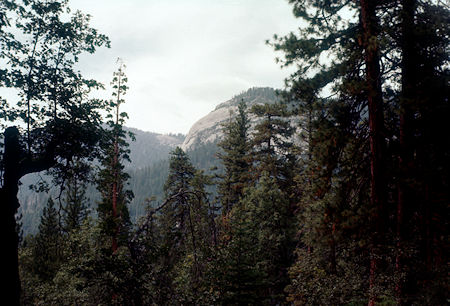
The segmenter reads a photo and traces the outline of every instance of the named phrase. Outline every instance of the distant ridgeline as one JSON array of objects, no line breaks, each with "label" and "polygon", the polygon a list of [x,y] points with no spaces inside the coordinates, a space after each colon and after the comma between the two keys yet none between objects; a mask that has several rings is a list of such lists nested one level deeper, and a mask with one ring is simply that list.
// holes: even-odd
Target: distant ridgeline
[{"label": "distant ridgeline", "polygon": [[[252,88],[240,94],[235,96],[231,99],[218,105],[215,109],[195,123],[194,124],[189,131],[182,145],[182,149],[185,151],[191,150],[206,143],[216,143],[222,136],[222,124],[230,119],[230,112],[232,117],[237,112],[238,104],[243,100],[249,109],[256,104],[272,104],[280,100],[279,99],[276,94],[276,91],[272,88],[267,87],[263,88]],[[254,120],[251,115],[250,118]]]},{"label": "distant ridgeline", "polygon": [[[133,128],[126,128],[135,134],[136,140],[129,142],[131,163],[125,165],[130,176],[129,185],[134,194],[134,198],[129,206],[130,215],[133,222],[145,214],[147,199],[154,198],[156,203],[163,198],[163,187],[167,177],[169,164],[168,159],[169,152],[178,146],[188,153],[192,163],[197,168],[209,172],[211,168],[217,167],[219,173],[221,168],[216,155],[217,151],[217,143],[223,136],[222,125],[236,113],[238,104],[243,100],[249,108],[253,105],[266,103],[273,104],[279,100],[274,89],[266,87],[267,88],[252,88],[235,96],[231,99],[218,105],[213,111],[199,120],[192,126],[187,135],[177,134],[162,135],[157,133],[146,132]],[[23,178],[19,194],[20,207],[19,212],[22,216],[22,227],[24,235],[36,233],[43,209],[50,193],[54,198],[58,192],[57,188],[51,188],[49,194],[43,192],[39,193],[29,189],[29,185],[37,183],[41,178],[49,183],[52,179],[41,173],[29,175]],[[99,195],[94,186],[89,186],[86,191],[91,213],[96,213],[96,205]],[[250,116],[253,123],[256,117]]]}]

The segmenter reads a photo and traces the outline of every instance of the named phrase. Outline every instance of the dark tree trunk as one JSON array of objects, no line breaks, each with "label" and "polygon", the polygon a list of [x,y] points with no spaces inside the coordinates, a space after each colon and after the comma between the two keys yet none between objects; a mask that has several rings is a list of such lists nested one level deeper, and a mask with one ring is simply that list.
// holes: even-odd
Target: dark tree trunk
[{"label": "dark tree trunk", "polygon": [[374,305],[377,298],[374,292],[376,282],[380,249],[383,244],[383,234],[385,215],[385,205],[384,197],[386,188],[385,187],[383,168],[384,143],[383,134],[384,126],[382,92],[381,86],[379,48],[378,43],[378,22],[376,14],[376,1],[365,0],[361,0],[361,15],[360,15],[363,31],[363,36],[366,71],[366,82],[369,116],[370,144],[371,192],[370,198],[371,206],[374,211],[374,215],[372,220],[374,227],[374,233],[372,239],[369,282],[370,289],[369,305]]},{"label": "dark tree trunk", "polygon": [[[415,96],[415,89],[417,84],[416,77],[416,69],[415,65],[417,56],[415,50],[414,43],[414,16],[416,5],[416,0],[404,0],[402,4],[402,39],[401,43],[402,53],[402,91],[400,103],[400,130],[399,175],[397,211],[397,240],[396,271],[399,276],[403,272],[403,244],[406,232],[405,215],[409,218],[412,209],[414,208],[411,202],[411,192],[405,180],[411,177],[413,157],[412,142],[412,103]],[[397,303],[402,305],[402,299],[403,283],[399,277],[396,285]],[[405,203],[409,203],[407,208]]]},{"label": "dark tree trunk", "polygon": [[2,295],[2,300],[7,301],[12,305],[19,305],[21,289],[18,268],[18,236],[16,232],[16,224],[15,215],[19,206],[17,197],[18,189],[18,185],[20,177],[20,161],[22,151],[19,142],[19,130],[15,127],[6,128],[4,135],[4,140],[5,150],[3,156],[4,168],[3,181],[3,185],[1,189],[1,201],[2,211],[0,215],[1,232],[3,236],[3,244],[2,251],[4,258],[2,273],[2,287],[4,291]]},{"label": "dark tree trunk", "polygon": [[3,283],[2,289],[5,290],[2,299],[8,301],[9,305],[19,305],[21,291],[20,280],[18,270],[18,236],[16,230],[16,225],[15,214],[20,206],[17,197],[19,182],[20,178],[29,173],[38,172],[51,168],[55,163],[55,152],[56,142],[50,141],[47,145],[44,152],[37,157],[33,159],[30,153],[23,149],[20,143],[20,135],[17,127],[10,127],[5,130],[4,135],[3,172],[3,183],[0,192],[0,197],[2,210],[0,214],[0,229],[4,238],[3,243],[4,264],[1,275]]}]

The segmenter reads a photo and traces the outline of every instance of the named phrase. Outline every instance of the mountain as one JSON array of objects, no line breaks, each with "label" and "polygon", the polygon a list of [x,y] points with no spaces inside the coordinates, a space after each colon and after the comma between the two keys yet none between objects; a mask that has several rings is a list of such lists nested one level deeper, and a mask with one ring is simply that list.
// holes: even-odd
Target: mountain
[{"label": "mountain", "polygon": [[[246,103],[248,108],[256,104],[263,104],[267,103],[271,104],[275,103],[279,100],[274,89],[267,87],[259,88],[255,87],[248,90],[235,96],[231,99],[218,105],[216,108],[207,115],[203,117],[194,124],[189,131],[181,147],[186,152],[194,149],[207,143],[216,143],[222,136],[222,124],[226,122],[230,117],[237,112],[238,105],[242,100]],[[255,119],[250,116],[250,119]]]},{"label": "mountain", "polygon": [[[145,209],[140,209],[145,198],[162,190],[162,185],[154,184],[155,177],[158,177],[159,181],[165,182],[167,174],[165,167],[156,168],[152,166],[165,161],[170,151],[184,142],[185,135],[179,134],[161,134],[143,131],[133,128],[126,128],[126,130],[134,133],[136,141],[129,141],[130,157],[132,163],[125,163],[125,167],[131,176],[130,185],[136,196],[130,205],[130,209],[133,213],[132,217],[137,217],[138,214],[142,214]],[[45,181],[51,184],[51,178],[42,173],[33,173],[22,178],[18,196],[21,204],[18,213],[22,215],[22,227],[24,234],[35,233],[40,220],[41,212],[47,201],[49,196],[56,197],[58,192],[57,188],[51,188],[49,193],[42,192],[38,193],[34,191],[30,190],[29,186],[40,181]],[[94,186],[87,186],[86,194],[91,204],[91,211],[95,213],[96,202],[100,197]],[[139,185],[144,187],[137,192],[133,189],[138,189],[136,179],[144,179],[148,182],[143,182]],[[149,173],[148,167],[153,169],[150,176],[144,174]]]},{"label": "mountain", "polygon": [[[136,141],[130,141],[130,158],[132,163],[125,163],[126,171],[130,174],[129,187],[134,192],[134,198],[129,205],[130,216],[133,222],[145,213],[147,199],[154,197],[159,202],[163,197],[163,187],[167,177],[169,165],[168,158],[169,152],[173,150],[176,146],[180,146],[186,151],[195,167],[207,171],[213,167],[221,168],[217,155],[217,142],[223,137],[222,124],[237,112],[237,105],[243,100],[250,109],[251,105],[277,102],[278,98],[275,89],[267,88],[252,88],[235,96],[231,99],[218,105],[213,111],[199,120],[192,126],[187,135],[177,134],[162,135],[157,133],[147,132],[132,128],[125,128],[135,134]],[[41,173],[28,175],[21,180],[22,184],[19,193],[19,200],[21,204],[19,212],[22,216],[24,234],[35,233],[38,226],[42,210],[50,195],[55,198],[57,191],[54,187],[49,193],[39,193],[29,190],[28,186],[37,182],[42,178],[50,182],[50,178]],[[99,195],[94,186],[88,186],[86,193],[90,203],[91,212],[95,213]],[[254,116],[250,116],[253,127],[257,120]]]},{"label": "mountain", "polygon": [[[252,88],[242,93],[237,95],[231,99],[218,105],[214,110],[194,123],[181,146],[189,156],[192,163],[197,169],[202,169],[209,174],[211,168],[216,168],[219,173],[222,167],[216,153],[218,150],[217,144],[223,136],[222,128],[222,124],[237,112],[237,105],[243,100],[249,108],[254,105],[267,103],[272,104],[279,100],[274,89],[266,87],[264,88]],[[143,215],[145,211],[146,200],[152,196],[158,201],[161,201],[163,197],[163,187],[168,173],[169,163],[167,153],[165,158],[146,167],[136,169],[135,165],[130,173],[130,186],[133,191],[135,196],[129,207],[131,219],[134,220]],[[250,115],[252,126],[257,122],[257,118]],[[135,160],[132,155],[133,165]],[[137,142],[139,136],[137,133]]]},{"label": "mountain", "polygon": [[181,146],[186,136],[182,134],[161,134],[143,131],[133,128],[126,128],[126,130],[135,134],[135,141],[129,141],[130,157],[132,164],[128,164],[126,168],[137,169],[145,168],[163,159],[167,158],[169,152],[173,150],[176,146]]}]

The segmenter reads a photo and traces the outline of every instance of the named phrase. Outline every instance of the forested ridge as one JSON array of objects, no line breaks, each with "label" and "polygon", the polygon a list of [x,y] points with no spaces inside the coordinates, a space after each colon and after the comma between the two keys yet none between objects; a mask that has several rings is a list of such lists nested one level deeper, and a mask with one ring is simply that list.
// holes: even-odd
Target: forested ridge
[{"label": "forested ridge", "polygon": [[[131,162],[125,161],[124,165],[126,170],[130,175],[129,185],[135,195],[128,207],[130,213],[130,217],[134,221],[145,213],[144,201],[151,195],[161,199],[164,182],[167,176],[168,168],[168,161],[167,157],[170,151],[182,143],[184,139],[184,135],[165,135],[156,133],[146,132],[132,128],[124,127],[125,130],[133,133],[136,140],[132,141],[127,137],[129,145]],[[21,179],[21,185],[19,188],[18,198],[21,205],[17,213],[21,216],[23,235],[35,234],[37,231],[41,215],[49,196],[56,198],[60,193],[60,186],[51,183],[52,177],[45,174],[45,172],[29,174]],[[93,181],[86,185],[85,191],[85,195],[87,202],[87,209],[91,215],[95,215],[97,202],[100,196]],[[38,184],[48,184],[48,189],[37,193],[34,187]],[[93,167],[98,164],[94,163]]]},{"label": "forested ridge", "polygon": [[[16,90],[17,103],[0,96],[0,123],[2,130],[0,166],[0,229],[3,238],[2,303],[8,305],[445,305],[450,300],[448,286],[448,207],[450,203],[450,143],[447,139],[449,107],[449,7],[445,2],[413,0],[357,1],[314,1],[288,0],[300,26],[287,36],[275,36],[266,43],[281,55],[276,60],[283,67],[296,67],[283,90],[277,90],[277,103],[254,104],[249,97],[258,90],[250,90],[220,127],[221,137],[192,154],[176,146],[165,159],[166,150],[144,153],[158,155],[159,162],[139,172],[129,170],[126,165],[134,160],[129,148],[136,135],[124,126],[129,116],[121,110],[133,83],[126,76],[126,63],[118,59],[110,86],[112,97],[90,98],[89,91],[106,86],[86,78],[75,67],[81,56],[110,45],[109,38],[89,26],[90,16],[69,10],[69,1],[0,1],[0,87]],[[37,183],[32,189],[48,197],[35,235],[23,235],[17,195],[22,177],[45,170],[51,184]],[[96,189],[97,199],[90,200],[88,187]],[[140,201],[140,207],[130,211],[131,200]],[[49,187],[57,188],[58,193],[48,193]],[[162,190],[160,195],[150,185]]]}]

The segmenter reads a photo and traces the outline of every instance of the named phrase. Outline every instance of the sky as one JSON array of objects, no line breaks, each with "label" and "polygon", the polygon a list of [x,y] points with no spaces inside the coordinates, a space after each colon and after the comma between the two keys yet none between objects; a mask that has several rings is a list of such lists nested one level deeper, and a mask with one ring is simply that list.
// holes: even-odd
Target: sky
[{"label": "sky", "polygon": [[286,0],[97,0],[71,0],[70,7],[92,15],[91,25],[111,39],[111,49],[101,48],[93,55],[89,54],[80,58],[79,68],[86,77],[93,78],[109,86],[113,72],[117,68],[116,61],[119,56],[125,62],[129,89],[122,109],[130,115],[125,125],[147,131],[162,133],[187,133],[192,125],[199,119],[213,110],[215,106],[252,87],[266,87],[283,88],[285,79],[294,70],[281,68],[275,61],[277,54],[264,42],[275,34],[282,35],[298,29],[299,21],[294,18],[291,7]]}]

